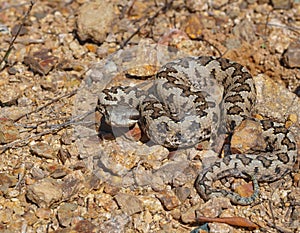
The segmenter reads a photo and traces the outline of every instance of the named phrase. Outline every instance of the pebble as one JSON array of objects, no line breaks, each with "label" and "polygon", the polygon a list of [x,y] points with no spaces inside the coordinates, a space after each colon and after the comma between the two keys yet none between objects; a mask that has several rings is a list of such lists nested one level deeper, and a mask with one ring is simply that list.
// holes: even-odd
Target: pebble
[{"label": "pebble", "polygon": [[15,126],[13,121],[7,118],[0,118],[0,144],[4,144],[12,142],[20,138],[20,136],[19,132],[18,127]]},{"label": "pebble", "polygon": [[54,159],[56,157],[53,149],[49,143],[43,142],[38,142],[35,144],[31,145],[30,149],[32,154],[42,158],[50,159]]},{"label": "pebble", "polygon": [[60,224],[61,225],[65,227],[69,226],[71,224],[73,215],[74,215],[74,211],[77,209],[77,205],[73,203],[63,203],[63,204],[59,206],[57,213],[58,220]]},{"label": "pebble", "polygon": [[292,1],[290,0],[271,0],[272,5],[274,8],[275,9],[286,9],[286,10],[291,8],[292,6]]},{"label": "pebble", "polygon": [[[101,225],[99,228],[99,232],[104,232],[115,233],[124,232],[124,229],[126,225],[130,222],[130,219],[128,215],[124,214],[120,214],[118,215],[113,217],[103,223],[101,223]],[[88,232],[93,232],[91,231],[85,231]],[[131,230],[127,231],[130,232],[130,231]]]},{"label": "pebble", "polygon": [[196,211],[200,208],[203,203],[199,203],[195,205],[190,208],[186,211],[181,214],[181,219],[184,223],[188,224],[190,223],[194,223],[196,219]]},{"label": "pebble", "polygon": [[35,52],[31,55],[25,56],[24,59],[24,63],[28,66],[29,66],[32,71],[41,75],[47,75],[54,67],[57,63],[58,61],[58,57],[54,56],[46,49],[42,49],[41,51]]},{"label": "pebble", "polygon": [[35,212],[36,216],[41,219],[50,219],[50,218],[52,214],[52,210],[48,208],[38,208]]},{"label": "pebble", "polygon": [[208,226],[209,224],[210,233],[221,233],[219,232],[225,233],[229,233],[234,232],[234,228],[227,224],[223,223],[209,223]]},{"label": "pebble", "polygon": [[201,16],[197,14],[193,14],[189,16],[186,23],[187,27],[186,25],[185,31],[189,37],[193,39],[200,38],[200,37],[202,33],[203,28],[204,28],[200,19]]},{"label": "pebble", "polygon": [[81,220],[77,222],[77,223],[72,230],[68,231],[70,232],[66,231],[69,233],[86,232],[92,232],[90,233],[96,232],[97,227],[92,223],[88,220]]},{"label": "pebble", "polygon": [[147,195],[149,196],[144,195],[146,196],[140,196],[140,200],[142,201],[144,208],[148,211],[153,215],[157,213],[161,213],[163,211],[163,207],[160,201],[153,195]]},{"label": "pebble", "polygon": [[175,189],[175,193],[178,198],[181,202],[184,202],[188,197],[191,193],[191,192],[190,188],[186,187],[178,187]]},{"label": "pebble", "polygon": [[67,200],[71,198],[74,194],[75,195],[83,188],[84,184],[85,178],[81,171],[79,170],[75,171],[74,171],[70,174],[69,174],[62,179],[61,187],[63,194],[63,198]]},{"label": "pebble", "polygon": [[137,197],[132,195],[122,193],[118,193],[115,197],[117,203],[124,212],[129,215],[133,215],[133,214],[141,212],[143,209],[142,205],[142,201]]},{"label": "pebble", "polygon": [[220,8],[228,3],[228,0],[214,0],[210,2],[211,6],[215,9],[219,9]]},{"label": "pebble", "polygon": [[240,38],[251,44],[252,43],[256,40],[255,31],[255,27],[253,23],[253,22],[246,18],[243,20],[233,28],[233,34],[239,38]]},{"label": "pebble", "polygon": [[224,209],[228,209],[233,207],[232,206],[229,199],[227,198],[221,197],[219,198],[213,198],[211,199],[207,202],[202,205],[201,206],[198,211],[197,214],[199,213],[201,216],[210,217],[217,217],[222,213]]},{"label": "pebble", "polygon": [[92,40],[98,43],[103,43],[111,29],[112,24],[115,17],[114,4],[100,0],[96,0],[95,2],[88,2],[82,5],[78,10],[78,14],[76,23],[77,31],[79,37],[81,41]]},{"label": "pebble", "polygon": [[9,187],[12,187],[16,185],[18,181],[16,177],[9,175],[11,174],[4,173],[0,173],[0,191],[5,192],[6,192]]},{"label": "pebble", "polygon": [[55,180],[51,178],[46,178],[44,179],[39,181],[33,184],[28,186],[28,189],[26,195],[27,198],[36,204],[40,207],[44,208],[48,208],[50,207],[61,200],[63,193],[63,191],[60,184]]},{"label": "pebble", "polygon": [[[263,151],[266,146],[267,146],[263,136],[262,135],[262,129],[259,123],[259,122],[251,120],[245,119],[239,126],[235,128],[234,133],[231,140],[231,152],[234,153],[246,153],[250,151],[251,150],[259,151]],[[251,137],[248,136],[251,135]]]},{"label": "pebble", "polygon": [[161,202],[165,209],[166,208],[168,210],[172,210],[174,209],[181,204],[181,203],[178,198],[174,193],[173,191],[169,190],[168,191],[164,191],[159,193],[157,196]]},{"label": "pebble", "polygon": [[[257,102],[255,106],[255,111],[263,115],[272,119],[277,119],[282,121],[282,119],[286,120],[290,114],[296,114],[299,123],[300,115],[300,101],[298,97],[293,93],[287,90],[284,86],[280,85],[270,78],[266,76],[262,75],[257,75],[259,76],[254,76],[254,79],[257,91]],[[300,139],[300,133],[298,127],[291,127],[290,129],[293,133],[298,142]]]},{"label": "pebble", "polygon": [[283,61],[285,65],[286,66],[290,68],[300,68],[300,42],[292,42],[288,47],[286,51],[283,55]]}]

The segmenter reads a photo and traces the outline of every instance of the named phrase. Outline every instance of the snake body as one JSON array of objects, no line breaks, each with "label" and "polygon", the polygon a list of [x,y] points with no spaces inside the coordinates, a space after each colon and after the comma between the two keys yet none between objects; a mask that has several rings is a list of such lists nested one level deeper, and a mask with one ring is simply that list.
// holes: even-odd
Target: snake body
[{"label": "snake body", "polygon": [[[256,99],[256,92],[254,82],[251,75],[244,66],[227,59],[204,56],[199,57],[187,57],[167,63],[157,72],[154,83],[146,91],[136,87],[115,87],[103,90],[99,95],[97,108],[104,116],[107,123],[117,127],[128,127],[138,122],[142,130],[151,140],[168,148],[174,149],[182,147],[189,147],[208,139],[213,142],[218,140],[218,135],[225,130],[230,132],[244,120],[248,119],[258,124],[262,130],[262,136],[266,142],[265,151],[252,154],[231,154],[219,160],[209,167],[202,170],[195,181],[195,186],[200,196],[205,200],[217,196],[226,196],[234,203],[244,205],[250,204],[258,195],[258,182],[269,182],[279,179],[290,171],[296,159],[297,152],[295,139],[291,133],[283,124],[267,120],[260,120],[252,119],[250,113]],[[245,178],[250,176],[254,184],[254,194],[249,197],[242,197],[235,193],[224,189],[213,189],[213,182],[228,176],[240,177]]]}]

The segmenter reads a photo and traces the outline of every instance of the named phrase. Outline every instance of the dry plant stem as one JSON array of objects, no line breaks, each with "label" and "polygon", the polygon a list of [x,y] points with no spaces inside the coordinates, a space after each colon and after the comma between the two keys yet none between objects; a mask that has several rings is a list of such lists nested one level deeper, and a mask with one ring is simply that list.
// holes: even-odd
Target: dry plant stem
[{"label": "dry plant stem", "polygon": [[3,64],[7,59],[10,53],[13,48],[14,43],[17,38],[19,35],[21,30],[25,23],[25,21],[29,15],[34,5],[34,1],[30,1],[30,5],[22,20],[22,21],[15,35],[12,39],[9,44],[9,46],[3,58],[1,59],[0,64],[1,69],[0,71],[4,70],[5,64],[2,68],[2,62]]},{"label": "dry plant stem", "polygon": [[66,97],[70,97],[76,94],[78,90],[79,89],[74,90],[70,92],[58,97],[53,99],[49,102],[39,107],[34,110],[29,112],[22,115],[13,121],[15,122],[19,121],[21,119],[26,116],[30,115],[30,114],[39,112],[40,111],[46,107],[58,101],[62,98]]},{"label": "dry plant stem", "polygon": [[[71,118],[67,121],[63,123],[59,124],[56,124],[48,126],[50,129],[44,131],[34,135],[29,136],[23,139],[19,139],[0,147],[0,154],[4,153],[7,150],[16,146],[23,146],[27,145],[30,141],[31,139],[38,138],[45,135],[49,134],[53,134],[65,128],[70,127],[70,126],[78,123],[82,124],[83,123],[79,121],[82,119],[83,119],[90,114],[94,113],[94,110],[87,112],[78,116]],[[88,122],[89,124],[93,124],[93,122]]]},{"label": "dry plant stem", "polygon": [[57,132],[63,128],[59,128],[61,129],[50,129],[39,133],[35,135],[29,136],[23,139],[16,140],[12,142],[0,147],[0,154],[4,153],[7,150],[16,146],[20,147],[21,146],[27,145],[30,141],[32,139],[40,137],[51,133],[52,134]]}]

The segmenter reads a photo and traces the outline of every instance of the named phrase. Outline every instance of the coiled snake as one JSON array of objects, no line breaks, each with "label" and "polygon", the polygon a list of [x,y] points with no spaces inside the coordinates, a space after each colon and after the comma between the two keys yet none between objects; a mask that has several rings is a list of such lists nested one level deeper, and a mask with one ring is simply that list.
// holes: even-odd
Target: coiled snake
[{"label": "coiled snake", "polygon": [[[279,179],[291,170],[292,166],[295,162],[297,153],[295,138],[283,124],[267,120],[251,119],[250,111],[256,100],[256,93],[253,79],[249,72],[241,65],[228,59],[203,56],[201,57],[187,57],[167,63],[157,72],[154,82],[147,91],[134,87],[115,87],[103,90],[99,95],[97,108],[104,116],[107,123],[116,127],[128,127],[138,122],[142,130],[151,140],[168,148],[174,149],[182,147],[189,147],[209,138],[213,143],[224,130],[230,132],[244,120],[248,119],[259,124],[262,129],[262,136],[266,142],[266,150],[251,154],[231,154],[219,160],[209,167],[202,170],[195,181],[195,186],[201,197],[205,200],[215,196],[228,196],[233,203],[244,205],[251,204],[258,195],[258,182],[269,182]],[[213,182],[229,176],[246,178],[250,176],[254,184],[254,194],[249,197],[242,197],[235,193],[224,189],[212,189]]]}]

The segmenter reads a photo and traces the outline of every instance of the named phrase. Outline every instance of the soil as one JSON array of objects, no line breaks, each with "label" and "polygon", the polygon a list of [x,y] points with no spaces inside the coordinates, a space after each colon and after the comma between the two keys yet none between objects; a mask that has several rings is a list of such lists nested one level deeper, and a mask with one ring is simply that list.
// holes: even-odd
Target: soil
[{"label": "soil", "polygon": [[[0,2],[0,218],[0,232],[212,232],[300,232],[300,182],[299,163],[295,164],[293,172],[280,180],[269,184],[261,184],[260,198],[251,206],[235,206],[225,198],[216,198],[205,203],[196,192],[193,183],[205,157],[218,156],[214,154],[204,155],[207,151],[193,148],[171,153],[164,147],[140,142],[141,133],[138,127],[126,131],[100,137],[98,131],[101,115],[94,112],[97,101],[97,93],[107,86],[137,84],[151,78],[162,63],[182,54],[193,56],[208,55],[225,57],[244,65],[254,77],[258,91],[258,106],[255,113],[285,123],[294,134],[300,149],[299,111],[300,61],[300,1],[232,0],[198,1],[194,0],[158,0],[154,1],[136,0],[90,1],[86,0],[24,1],[9,0]],[[241,187],[246,195],[252,190],[243,180],[234,180],[233,185]],[[199,220],[201,216],[212,218],[204,224]],[[157,52],[160,45],[163,51]],[[229,221],[223,217],[232,217]]]}]

